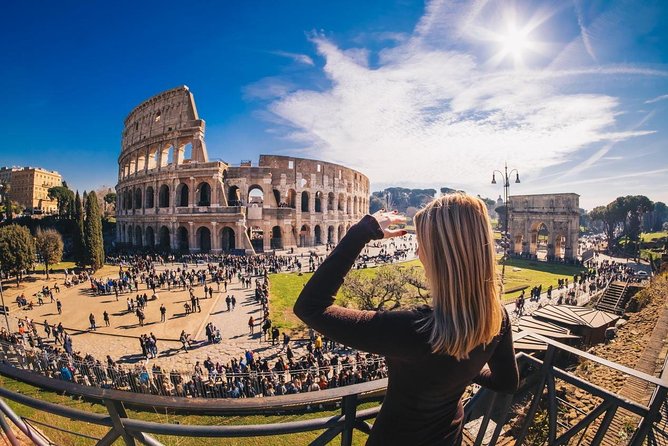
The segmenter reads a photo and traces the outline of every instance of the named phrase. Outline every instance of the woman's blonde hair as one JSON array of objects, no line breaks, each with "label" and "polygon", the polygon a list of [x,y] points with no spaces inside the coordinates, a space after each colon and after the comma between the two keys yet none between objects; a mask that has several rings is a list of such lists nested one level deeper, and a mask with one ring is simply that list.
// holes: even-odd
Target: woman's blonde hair
[{"label": "woman's blonde hair", "polygon": [[486,207],[480,199],[462,193],[446,194],[435,199],[415,215],[415,221],[418,245],[431,293],[433,311],[422,323],[421,330],[429,333],[433,353],[452,355],[459,360],[468,358],[468,353],[481,344],[488,344],[500,332],[503,316],[499,299],[500,289],[496,266],[496,259],[493,235]]}]

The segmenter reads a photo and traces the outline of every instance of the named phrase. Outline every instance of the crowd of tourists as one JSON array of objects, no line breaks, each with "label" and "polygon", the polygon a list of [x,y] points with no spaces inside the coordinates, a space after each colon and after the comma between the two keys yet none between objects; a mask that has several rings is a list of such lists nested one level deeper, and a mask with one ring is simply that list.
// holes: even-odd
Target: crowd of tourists
[{"label": "crowd of tourists", "polygon": [[[311,392],[374,380],[387,377],[387,368],[383,358],[376,355],[328,349],[336,344],[327,341],[316,335],[315,340],[309,340],[305,354],[297,358],[291,349],[289,337],[277,359],[270,361],[249,350],[242,357],[226,362],[215,362],[209,357],[203,363],[197,362],[191,371],[165,369],[156,363],[150,365],[146,362],[128,366],[117,363],[108,354],[103,361],[90,354],[82,354],[70,349],[61,349],[58,345],[45,343],[38,334],[35,325],[30,325],[21,333],[10,334],[4,328],[0,333],[0,343],[4,360],[17,367],[39,373],[52,378],[92,386],[150,394],[172,396],[218,398],[247,398]],[[157,354],[157,339],[152,335],[139,338],[148,358]]]}]

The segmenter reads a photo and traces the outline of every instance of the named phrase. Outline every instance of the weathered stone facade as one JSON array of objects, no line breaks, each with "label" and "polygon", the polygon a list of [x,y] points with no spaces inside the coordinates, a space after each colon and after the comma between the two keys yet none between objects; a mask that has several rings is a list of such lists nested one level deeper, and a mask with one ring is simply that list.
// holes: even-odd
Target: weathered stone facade
[{"label": "weathered stone facade", "polygon": [[261,155],[257,166],[246,160],[236,167],[221,161],[209,161],[204,138],[205,123],[198,116],[193,96],[186,86],[182,86],[162,93],[147,100],[134,109],[126,119],[119,162],[119,178],[117,186],[117,242],[138,247],[148,247],[165,250],[200,252],[217,252],[243,249],[261,251],[299,246],[312,246],[329,242],[336,243],[353,223],[368,211],[369,179],[359,172],[333,163],[285,156]]},{"label": "weathered stone facade", "polygon": [[509,221],[510,253],[518,253],[536,255],[538,248],[538,239],[541,229],[547,232],[547,253],[548,259],[557,258],[573,259],[577,258],[579,239],[579,195],[574,193],[556,194],[518,195],[509,197]]}]

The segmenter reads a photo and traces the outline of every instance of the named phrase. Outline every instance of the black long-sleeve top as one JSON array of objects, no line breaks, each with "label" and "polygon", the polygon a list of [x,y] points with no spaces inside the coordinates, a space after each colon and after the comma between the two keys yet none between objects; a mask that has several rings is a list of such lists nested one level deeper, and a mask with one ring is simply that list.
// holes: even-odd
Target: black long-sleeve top
[{"label": "black long-sleeve top", "polygon": [[427,333],[418,331],[421,321],[432,311],[428,307],[407,311],[360,311],[334,305],[336,294],[365,244],[371,240],[383,238],[383,232],[375,218],[368,215],[353,226],[317,270],[304,288],[294,306],[294,313],[309,326],[331,339],[357,349],[384,355],[388,366],[388,385],[385,399],[366,445],[452,445],[459,444],[463,419],[461,396],[470,383],[475,382],[493,390],[509,392],[514,391],[518,384],[518,371],[514,353],[510,323],[505,309],[502,329],[490,344],[479,346],[469,353],[469,359],[457,361],[453,356],[432,353]]}]

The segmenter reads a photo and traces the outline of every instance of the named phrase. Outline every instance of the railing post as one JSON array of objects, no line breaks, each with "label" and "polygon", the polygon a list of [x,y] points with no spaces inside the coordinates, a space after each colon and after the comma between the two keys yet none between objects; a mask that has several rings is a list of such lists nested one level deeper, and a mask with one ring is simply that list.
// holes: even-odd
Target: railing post
[{"label": "railing post", "polygon": [[105,405],[111,418],[113,425],[113,429],[117,431],[123,439],[126,445],[127,446],[136,446],[135,440],[129,432],[123,427],[122,418],[127,418],[127,414],[122,404],[118,401],[104,400]]},{"label": "railing post", "polygon": [[657,387],[657,388],[652,398],[648,413],[642,420],[638,428],[634,434],[628,446],[641,446],[643,443],[649,432],[652,428],[654,423],[658,420],[661,407],[665,401],[668,392],[668,388],[664,387]]},{"label": "railing post", "polygon": [[357,395],[356,394],[343,397],[342,402],[342,415],[345,416],[343,429],[341,433],[341,446],[352,446],[352,441],[353,431],[356,419]]},{"label": "railing post", "polygon": [[2,411],[0,411],[0,427],[1,427],[12,446],[21,446],[17,439],[15,434],[9,425]]},{"label": "railing post", "polygon": [[543,390],[544,389],[549,371],[552,367],[555,351],[555,346],[549,343],[541,370],[541,375],[538,381],[538,385],[536,387],[536,391],[530,407],[525,417],[521,431],[516,440],[516,446],[520,446],[522,445],[538,409]]}]

